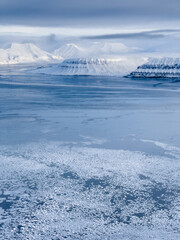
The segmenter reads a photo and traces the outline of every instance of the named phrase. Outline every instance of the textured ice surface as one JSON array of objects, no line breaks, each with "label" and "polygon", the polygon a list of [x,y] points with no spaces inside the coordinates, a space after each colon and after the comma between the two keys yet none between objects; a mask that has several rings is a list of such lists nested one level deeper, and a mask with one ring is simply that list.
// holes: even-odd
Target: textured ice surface
[{"label": "textured ice surface", "polygon": [[180,211],[179,207],[180,193],[180,149],[158,142],[149,141],[166,151],[167,156],[149,155],[142,152],[93,148],[89,147],[78,147],[58,142],[41,142],[11,147],[1,146],[0,151],[0,181],[1,185],[0,200],[0,239],[28,239],[32,240],[57,239],[156,239],[180,239],[179,229]]}]

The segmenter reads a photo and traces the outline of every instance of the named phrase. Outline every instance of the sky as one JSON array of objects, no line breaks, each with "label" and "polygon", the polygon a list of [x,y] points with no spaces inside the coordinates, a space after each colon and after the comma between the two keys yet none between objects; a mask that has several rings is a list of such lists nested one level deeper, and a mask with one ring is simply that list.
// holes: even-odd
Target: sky
[{"label": "sky", "polygon": [[174,22],[180,19],[179,14],[180,4],[179,0],[128,0],[25,0],[0,0],[0,22],[4,25],[20,25],[53,27],[56,26],[67,26],[74,27],[91,26],[94,24],[101,27],[110,26],[126,25],[127,26],[132,24],[137,25],[153,25],[158,22],[160,24],[164,22]]},{"label": "sky", "polygon": [[12,40],[19,42],[24,42],[31,41],[41,45],[48,50],[58,47],[58,44],[62,45],[63,43],[72,41],[76,42],[101,41],[120,41],[128,44],[132,46],[134,44],[138,47],[145,46],[147,51],[158,48],[160,42],[164,45],[170,44],[178,47],[180,32],[180,13],[179,15],[180,4],[179,0],[102,0],[0,0],[0,47],[5,48],[9,45]]}]

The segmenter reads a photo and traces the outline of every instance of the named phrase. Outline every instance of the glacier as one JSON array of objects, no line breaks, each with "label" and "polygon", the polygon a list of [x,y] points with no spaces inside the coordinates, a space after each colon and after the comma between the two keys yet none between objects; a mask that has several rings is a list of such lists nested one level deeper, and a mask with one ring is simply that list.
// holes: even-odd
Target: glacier
[{"label": "glacier", "polygon": [[146,78],[179,78],[180,76],[180,58],[167,57],[163,57],[161,58],[149,58],[147,63],[144,64],[140,66],[128,76],[132,77],[139,78],[139,77]]}]

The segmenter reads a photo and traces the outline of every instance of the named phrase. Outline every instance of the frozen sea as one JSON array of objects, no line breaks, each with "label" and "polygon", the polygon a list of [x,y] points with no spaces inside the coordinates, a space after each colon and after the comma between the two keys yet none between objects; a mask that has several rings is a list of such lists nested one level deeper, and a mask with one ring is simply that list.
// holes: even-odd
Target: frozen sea
[{"label": "frozen sea", "polygon": [[180,84],[179,80],[163,79],[134,79],[118,77],[66,76],[57,76],[38,74],[23,73],[14,68],[5,68],[0,70],[0,236],[1,240],[80,240],[157,240],[164,239],[171,240],[180,239],[180,94]]}]

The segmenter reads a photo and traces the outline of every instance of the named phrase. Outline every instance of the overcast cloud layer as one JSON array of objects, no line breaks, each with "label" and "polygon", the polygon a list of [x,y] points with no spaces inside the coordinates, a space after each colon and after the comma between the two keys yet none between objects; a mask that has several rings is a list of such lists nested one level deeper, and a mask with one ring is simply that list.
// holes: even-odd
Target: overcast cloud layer
[{"label": "overcast cloud layer", "polygon": [[0,0],[0,22],[2,26],[3,24],[10,25],[19,25],[42,26],[82,26],[87,25],[91,26],[94,24],[101,26],[111,25],[140,24],[149,24],[149,21],[153,22],[174,21],[180,20],[179,10],[180,8],[180,1],[178,0],[128,0],[50,0]]}]

